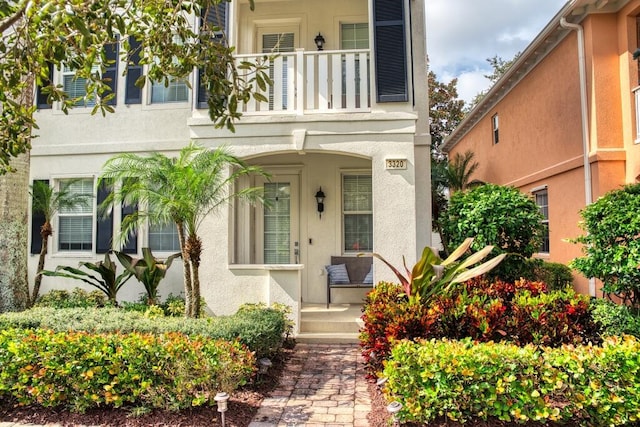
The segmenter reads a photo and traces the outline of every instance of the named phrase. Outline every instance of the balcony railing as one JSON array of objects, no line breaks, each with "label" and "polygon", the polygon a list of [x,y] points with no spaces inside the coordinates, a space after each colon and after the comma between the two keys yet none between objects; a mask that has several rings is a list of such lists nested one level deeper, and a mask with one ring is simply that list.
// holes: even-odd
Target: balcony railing
[{"label": "balcony railing", "polygon": [[[368,111],[370,107],[370,81],[369,50],[312,51],[308,52],[299,49],[292,53],[282,53],[265,63],[273,83],[263,94],[269,101],[260,103],[253,100],[243,105],[243,112],[247,114],[274,113],[301,114],[316,112],[345,112]],[[253,54],[249,55],[237,55],[238,61],[263,62],[264,55]]]}]

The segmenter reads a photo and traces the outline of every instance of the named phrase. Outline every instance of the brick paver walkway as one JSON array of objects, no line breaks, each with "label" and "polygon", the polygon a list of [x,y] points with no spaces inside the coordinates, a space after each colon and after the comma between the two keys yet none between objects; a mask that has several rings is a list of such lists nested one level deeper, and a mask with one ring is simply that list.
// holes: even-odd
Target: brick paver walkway
[{"label": "brick paver walkway", "polygon": [[368,426],[367,416],[371,408],[371,403],[366,382],[363,362],[357,344],[297,344],[295,352],[285,368],[281,382],[270,398],[264,400],[256,416],[249,427],[347,426],[362,427]]}]

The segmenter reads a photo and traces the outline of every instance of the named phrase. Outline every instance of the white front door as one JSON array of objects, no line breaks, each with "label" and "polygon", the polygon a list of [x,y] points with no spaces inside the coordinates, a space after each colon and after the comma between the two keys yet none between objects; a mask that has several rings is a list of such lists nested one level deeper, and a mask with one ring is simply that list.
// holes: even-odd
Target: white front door
[{"label": "white front door", "polygon": [[257,245],[256,261],[260,264],[300,264],[299,225],[299,177],[295,175],[273,175],[270,181],[263,181],[259,184],[264,188],[265,205],[256,217]]}]

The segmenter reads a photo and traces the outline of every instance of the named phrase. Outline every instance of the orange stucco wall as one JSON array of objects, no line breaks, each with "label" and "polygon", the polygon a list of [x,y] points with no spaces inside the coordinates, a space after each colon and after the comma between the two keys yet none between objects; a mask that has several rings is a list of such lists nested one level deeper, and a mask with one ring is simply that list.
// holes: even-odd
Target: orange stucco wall
[{"label": "orange stucco wall", "polygon": [[[450,155],[472,150],[480,166],[472,178],[504,185],[512,185],[527,193],[536,188],[546,185],[549,197],[550,254],[546,258],[552,261],[566,263],[581,254],[581,248],[564,240],[583,233],[579,227],[580,213],[586,202],[580,91],[577,32],[572,31],[504,96],[450,151]],[[589,15],[582,23],[584,34],[588,108],[589,161],[592,178],[591,189],[593,201],[601,195],[626,183],[635,182],[640,172],[640,144],[636,143],[635,103],[632,91],[638,84],[637,63],[631,59],[631,53],[637,48],[635,16],[640,13],[640,0],[630,3],[618,13]],[[499,118],[499,144],[493,144],[491,120],[496,113]],[[588,294],[588,281],[576,275],[576,289]]]}]

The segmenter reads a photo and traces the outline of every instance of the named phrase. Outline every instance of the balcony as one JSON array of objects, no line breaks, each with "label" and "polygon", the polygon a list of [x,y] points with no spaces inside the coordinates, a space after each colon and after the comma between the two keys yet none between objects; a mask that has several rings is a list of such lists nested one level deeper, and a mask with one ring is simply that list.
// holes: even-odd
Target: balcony
[{"label": "balcony", "polygon": [[[279,54],[273,58],[267,60],[266,66],[273,83],[263,94],[269,101],[260,103],[253,100],[243,105],[243,114],[248,115],[271,114],[294,114],[299,115],[317,113],[365,112],[370,110],[371,103],[370,84],[370,50],[307,51],[297,48],[295,52]],[[264,63],[264,55],[260,54],[237,55],[238,61],[245,61],[253,63]]]}]

